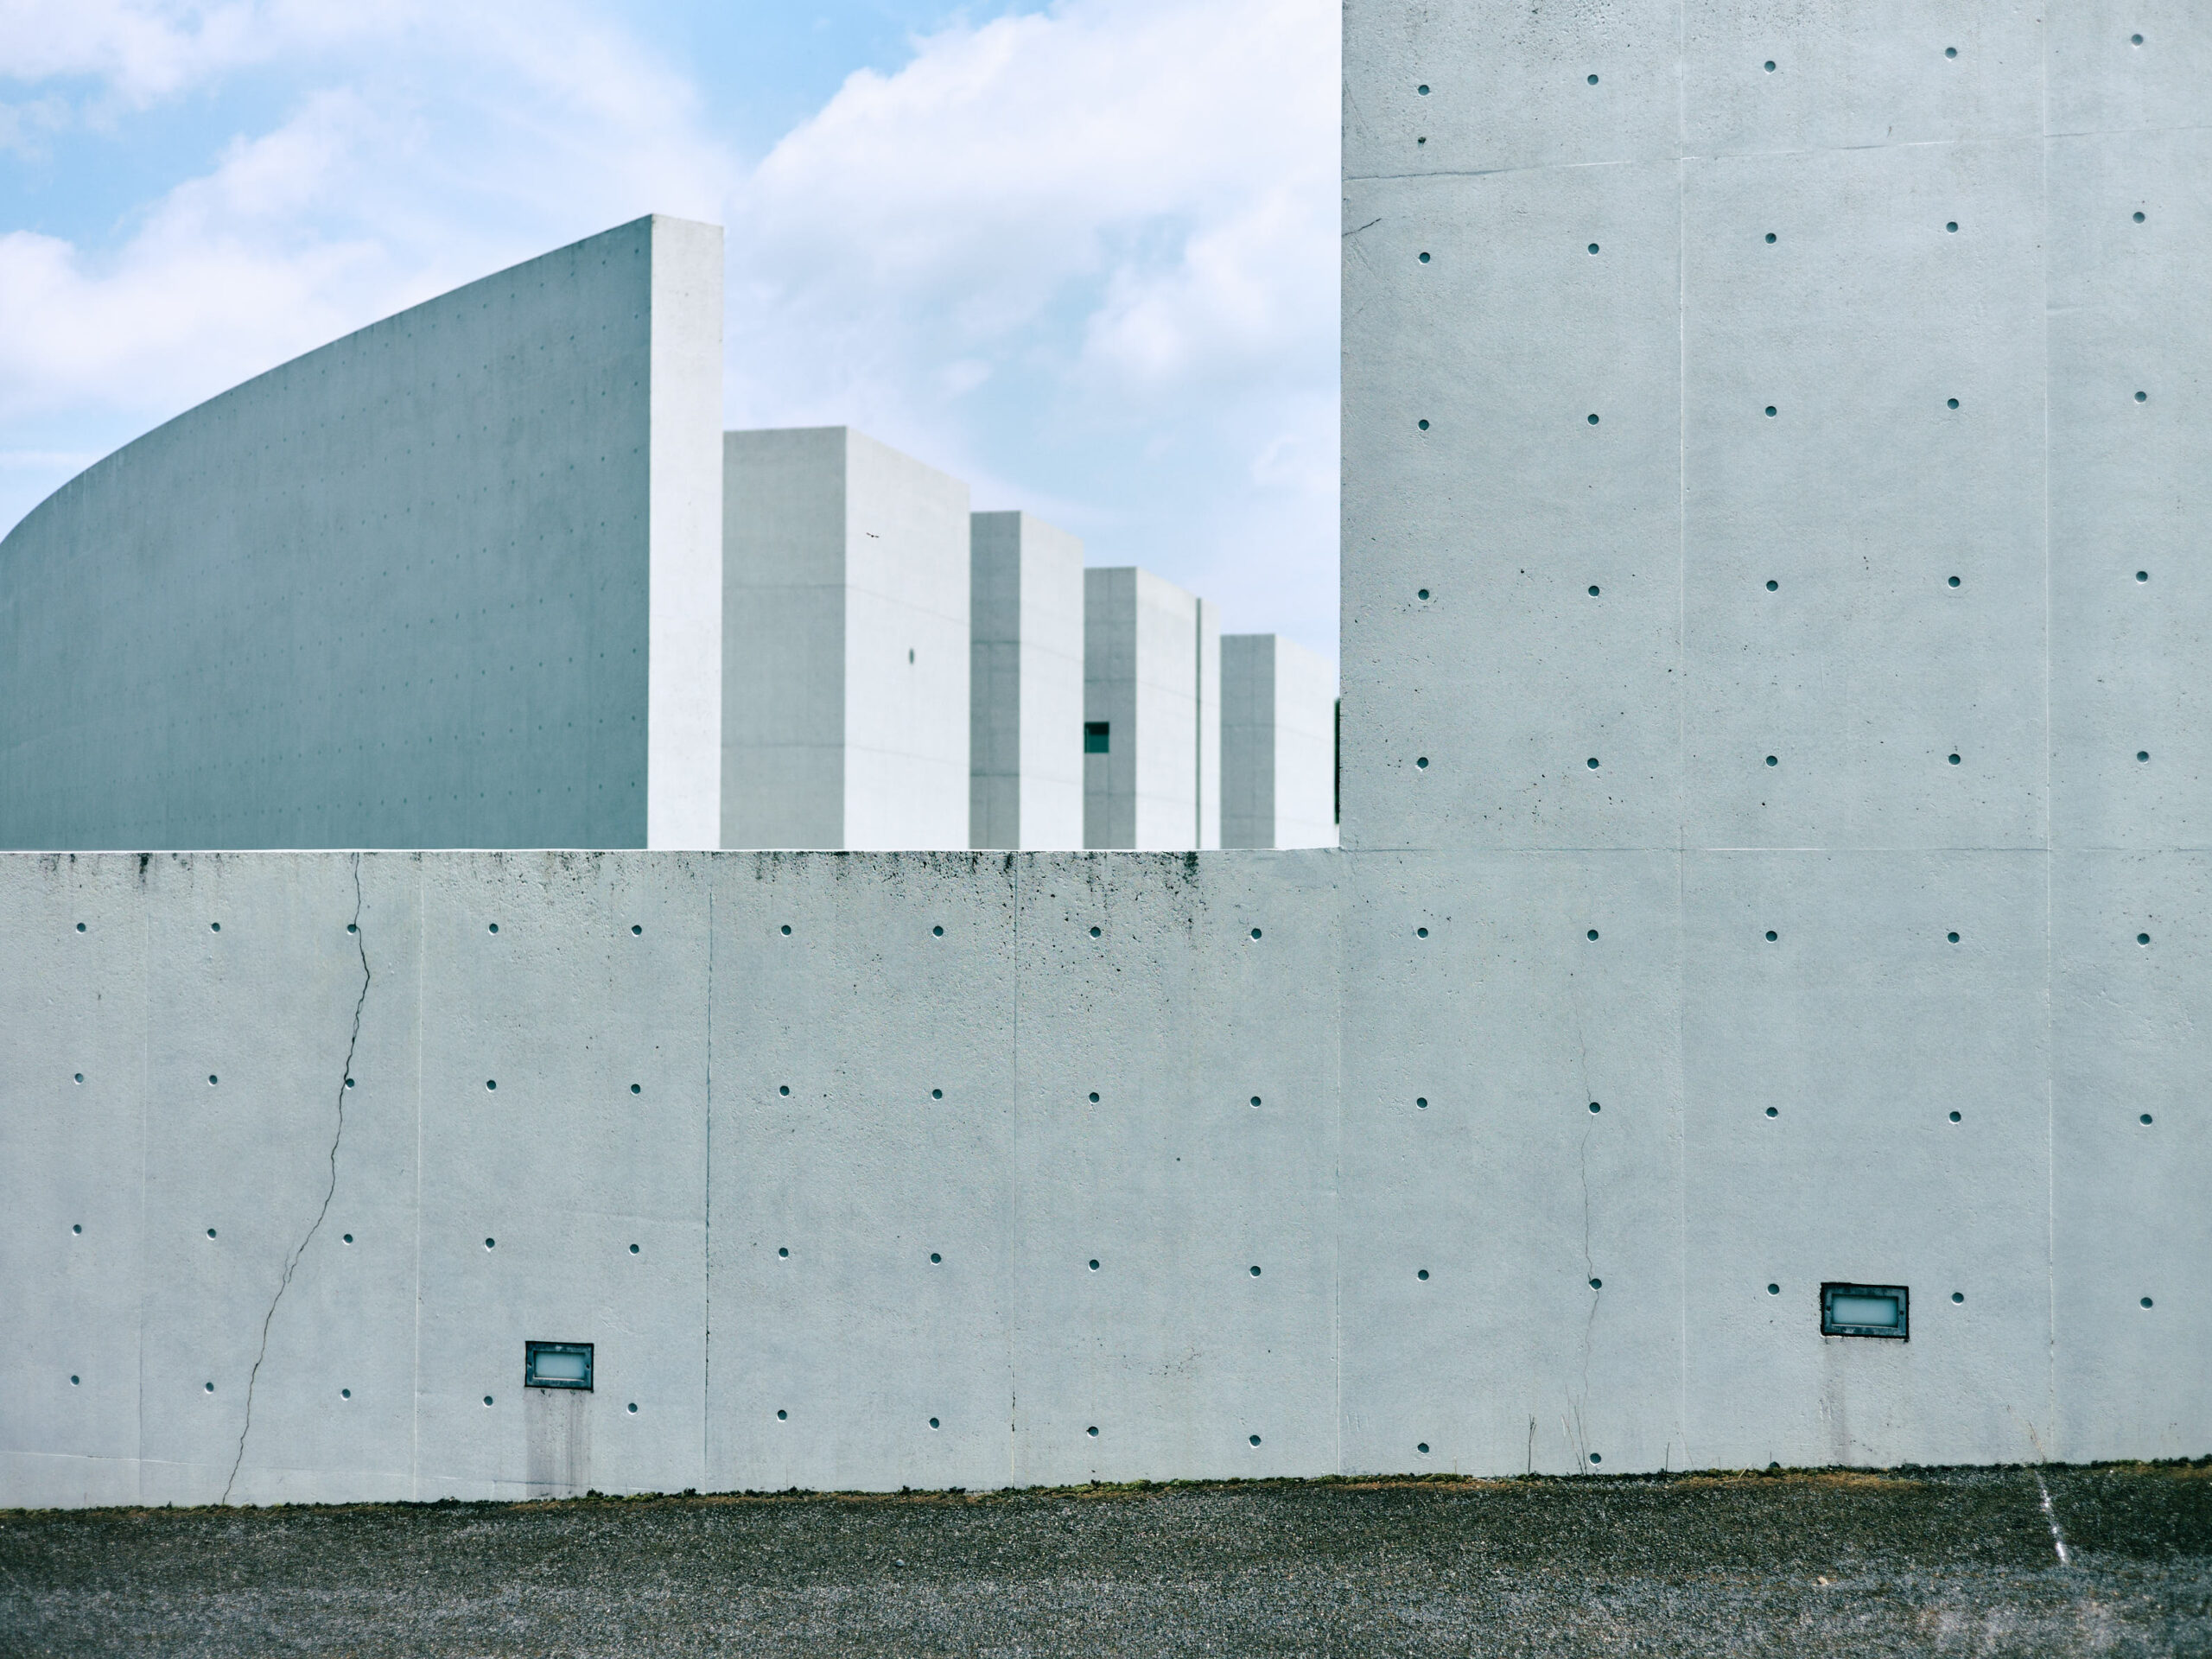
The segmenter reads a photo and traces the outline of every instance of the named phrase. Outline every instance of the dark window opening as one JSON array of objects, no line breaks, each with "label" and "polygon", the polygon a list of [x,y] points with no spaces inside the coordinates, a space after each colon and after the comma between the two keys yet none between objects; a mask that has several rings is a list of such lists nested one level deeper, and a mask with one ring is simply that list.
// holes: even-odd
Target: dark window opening
[{"label": "dark window opening", "polygon": [[1090,721],[1084,724],[1084,753],[1103,754],[1109,753],[1109,721]]}]

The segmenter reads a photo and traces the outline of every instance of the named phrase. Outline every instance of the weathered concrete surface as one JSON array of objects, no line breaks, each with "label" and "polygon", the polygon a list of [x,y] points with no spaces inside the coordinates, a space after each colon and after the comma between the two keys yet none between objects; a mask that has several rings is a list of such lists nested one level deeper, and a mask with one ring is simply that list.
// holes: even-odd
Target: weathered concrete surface
[{"label": "weathered concrete surface", "polygon": [[937,1653],[1542,1655],[1598,1651],[1690,1656],[1948,1653],[2172,1655],[2212,1647],[2212,1485],[2201,1467],[1380,1484],[1273,1484],[969,1497],[712,1498],[442,1508],[99,1512],[0,1516],[0,1645],[25,1656],[111,1653],[445,1655]]},{"label": "weathered concrete surface", "polygon": [[970,845],[977,849],[1080,849],[1084,838],[1084,575],[1081,540],[1024,512],[993,512],[971,514],[971,627]]},{"label": "weathered concrete surface", "polygon": [[1335,676],[1327,661],[1273,633],[1222,636],[1222,843],[1224,848],[1298,848],[1334,846],[1338,842],[1335,820]]},{"label": "weathered concrete surface", "polygon": [[654,216],[460,289],[284,365],[177,417],[72,480],[0,541],[0,847],[35,849],[391,846],[712,846],[719,844],[721,229]]},{"label": "weathered concrete surface", "polygon": [[[1346,1389],[1437,1370],[1450,1356],[1541,1353],[1611,1402],[1643,1395],[1590,1442],[1646,1447],[1678,1431],[1700,1461],[1764,1461],[1757,1442],[1779,1433],[1844,1462],[1872,1435],[1898,1458],[1993,1458],[2005,1440],[2095,1457],[2212,1434],[2212,1290],[2195,1265],[2212,1258],[2212,1123],[2193,1083],[2212,1061],[2202,1023],[2212,762],[2202,718],[2212,594],[2192,547],[2210,517],[2212,334],[2193,300],[2212,230],[2202,156],[2212,13],[2188,6],[1780,5],[1712,0],[1534,10],[1357,0],[1346,10],[1344,501],[1346,1206],[1394,1203],[1408,1230],[1467,1240],[1530,1300],[1498,1319],[1449,1312],[1413,1344],[1393,1341],[1346,1300]],[[1911,1285],[1912,1342],[1766,1350],[1826,1279]],[[1505,1376],[1433,1395],[1498,1459],[1514,1427]],[[1411,1097],[1452,1104],[1478,1148],[1433,1199],[1416,1177],[1440,1167]],[[1390,953],[1351,919],[1368,906],[1431,933]],[[1586,1323],[1544,1253],[1587,1252]],[[1586,1211],[1535,1172],[1589,1171]],[[1623,1176],[1673,1169],[1675,1199]]]},{"label": "weathered concrete surface", "polygon": [[849,428],[834,427],[733,432],[725,435],[721,846],[737,848],[964,849],[969,842],[970,515],[967,485]]},{"label": "weathered concrete surface", "polygon": [[[0,1371],[0,1497],[15,1504],[520,1496],[569,1491],[990,1487],[1095,1479],[2059,1459],[2122,1439],[2156,1456],[2206,1450],[2197,1366],[2212,1338],[2180,1267],[2145,1255],[2202,1224],[2186,1205],[2092,1243],[2045,1219],[2049,1142],[2005,1110],[2045,1058],[2031,1023],[1968,1026],[1941,945],[1888,938],[1857,861],[1802,859],[1782,873],[1805,972],[1861,999],[1871,1016],[1839,1031],[1768,986],[1699,984],[1668,949],[1679,861],[1599,855],[1539,883],[1527,858],[1321,852],[1222,855],[432,854],[8,856],[0,866],[0,1281],[16,1288]],[[534,1423],[520,1372],[531,1338],[596,1344],[597,1381],[571,1436]],[[1816,1294],[1826,1279],[1905,1284],[1914,1291],[1909,1343],[1821,1337]],[[1977,931],[2022,912],[2007,859],[1952,893]],[[1824,1078],[1892,1077],[1896,1099],[1855,1117],[1820,1109]],[[1964,1047],[1986,1074],[1983,1096],[1929,1096],[1921,1078]],[[1726,952],[1732,906],[1757,918],[1764,890],[1699,899]],[[2202,1141],[2173,1139],[2171,1189],[2202,1179]],[[1945,1103],[1996,1120],[1967,1142]]]}]

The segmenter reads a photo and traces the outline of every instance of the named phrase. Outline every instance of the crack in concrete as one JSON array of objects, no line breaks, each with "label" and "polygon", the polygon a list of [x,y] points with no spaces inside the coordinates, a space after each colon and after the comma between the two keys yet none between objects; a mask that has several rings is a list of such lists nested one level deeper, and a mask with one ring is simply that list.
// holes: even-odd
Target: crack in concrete
[{"label": "crack in concrete", "polygon": [[250,1433],[255,1387],[266,1355],[272,1319],[306,1250],[325,1219],[335,1190],[338,1154],[344,1130],[344,1099],[350,1083],[366,996],[372,976],[365,952],[365,939],[359,926],[363,904],[359,853],[353,855],[353,873],[357,904],[347,931],[355,938],[364,978],[354,1007],[347,1050],[336,1096],[336,1122],[328,1154],[328,1182],[315,1217],[288,1260],[275,1294],[264,1314],[259,1347],[249,1378],[243,1422],[233,1463],[219,1502],[227,1504],[240,1467]]}]

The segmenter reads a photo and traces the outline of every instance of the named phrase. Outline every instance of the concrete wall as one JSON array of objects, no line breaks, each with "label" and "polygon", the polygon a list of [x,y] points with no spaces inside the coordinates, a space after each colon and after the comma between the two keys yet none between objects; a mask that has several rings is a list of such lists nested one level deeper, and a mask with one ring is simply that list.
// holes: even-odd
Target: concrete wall
[{"label": "concrete wall", "polygon": [[1224,848],[1287,848],[1334,846],[1337,841],[1334,817],[1334,671],[1317,655],[1272,634],[1224,635],[1220,641],[1222,671],[1222,842]]},{"label": "concrete wall", "polygon": [[715,227],[652,217],[457,289],[273,370],[179,416],[73,479],[0,541],[0,845],[16,848],[715,844],[720,704],[718,510],[721,232]]},{"label": "concrete wall", "polygon": [[[21,1504],[512,1497],[575,1491],[971,1486],[1146,1478],[2201,1455],[2212,1438],[2212,1300],[2200,1286],[2207,1147],[2183,1096],[2158,1098],[2159,1167],[2103,1161],[2063,1175],[2065,1198],[2105,1197],[2106,1239],[2046,1254],[2048,1221],[2017,1217],[2054,1173],[2032,1087],[2049,1046],[2026,1019],[1974,1028],[1974,1001],[1861,902],[1863,865],[1805,860],[1785,889],[1714,890],[1730,869],[1694,866],[1703,932],[1683,949],[1656,931],[1675,859],[1313,852],[1238,855],[276,854],[0,858],[0,1280],[15,1288],[0,1373],[0,1501]],[[1834,987],[1878,1007],[1846,1031],[1766,983],[1722,984],[1703,963],[1782,891]],[[1823,1277],[1910,1284],[1909,1343],[1822,1339],[1815,1298]],[[594,1343],[597,1387],[584,1397],[524,1390],[522,1344],[531,1338]],[[1971,926],[2006,926],[2003,860],[1964,886],[1923,868]],[[1796,1082],[1878,1070],[1897,1092],[1881,1116]],[[1967,1095],[1942,1072],[1957,1046],[1988,1075]]]},{"label": "concrete wall", "polygon": [[732,432],[725,435],[722,844],[734,847],[962,849],[968,842],[969,683],[969,512],[967,486],[849,428]]},{"label": "concrete wall", "polygon": [[1108,724],[1109,751],[1084,756],[1084,843],[1090,848],[1182,851],[1220,847],[1220,637],[1216,608],[1149,572],[1124,566],[1085,570],[1085,721]]},{"label": "concrete wall", "polygon": [[[2176,1086],[2206,1055],[2181,1006],[2198,981],[2207,772],[2201,695],[2212,592],[2178,549],[2206,515],[2205,317],[2185,295],[2212,234],[2200,131],[2212,24],[2198,8],[1655,4],[1513,14],[1355,1],[1345,15],[1344,833],[1355,891],[1388,868],[1421,896],[1426,961],[1370,976],[1362,926],[1347,918],[1345,1053],[1402,1081],[1346,1103],[1347,1188],[1389,1191],[1418,1143],[1383,1133],[1395,1095],[1554,1127],[1554,1145],[1501,1171],[1503,1211],[1480,1205],[1501,1273],[1550,1248],[1605,1286],[1500,1327],[1453,1319],[1433,1340],[1580,1348],[1595,1381],[1554,1408],[1607,1398],[1606,1443],[1661,1438],[1660,1370],[1679,1363],[1675,1421],[1700,1459],[1751,1463],[1781,1443],[1840,1459],[2126,1453],[2212,1439],[2201,1351],[2212,1306],[2183,1269],[2212,1247],[2205,1209],[2178,1196],[2207,1174],[2212,1125]],[[1794,1342],[1821,1279],[1910,1284],[1910,1343]],[[1497,1463],[1517,1421],[1488,1383],[1456,1395]],[[1539,1198],[1632,1161],[1656,1172],[1639,1198],[1597,1175],[1589,1206]],[[1381,1369],[1408,1359],[1348,1317],[1344,1351]]]},{"label": "concrete wall", "polygon": [[976,848],[1072,849],[1083,844],[1084,581],[1082,541],[1024,512],[998,512],[971,514],[972,641],[971,645],[970,842]]}]

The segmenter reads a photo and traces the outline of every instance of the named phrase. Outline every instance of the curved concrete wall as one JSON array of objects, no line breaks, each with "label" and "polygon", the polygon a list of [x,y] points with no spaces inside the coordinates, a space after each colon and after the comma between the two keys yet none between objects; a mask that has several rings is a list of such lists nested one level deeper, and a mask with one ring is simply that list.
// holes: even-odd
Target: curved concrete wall
[{"label": "curved concrete wall", "polygon": [[448,294],[271,371],[173,420],[73,480],[0,542],[0,845],[22,848],[719,844],[721,231],[658,217],[638,221]]}]

